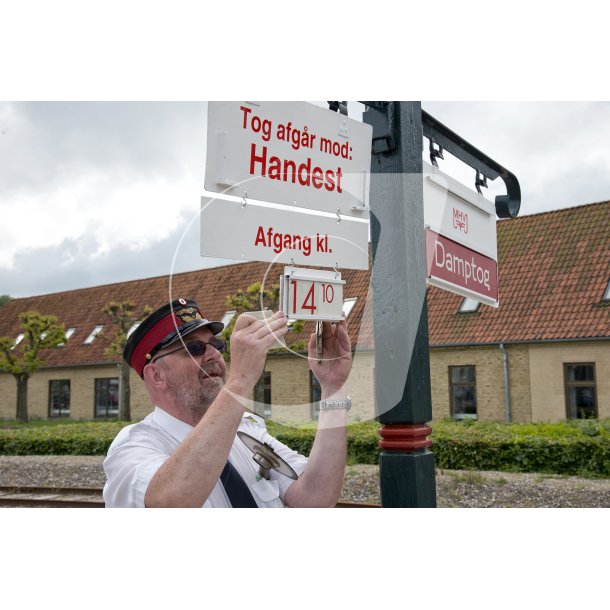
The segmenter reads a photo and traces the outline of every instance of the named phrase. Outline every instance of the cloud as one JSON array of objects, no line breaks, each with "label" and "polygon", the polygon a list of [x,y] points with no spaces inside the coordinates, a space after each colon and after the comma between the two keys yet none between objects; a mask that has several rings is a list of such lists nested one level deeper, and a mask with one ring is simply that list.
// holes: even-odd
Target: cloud
[{"label": "cloud", "polygon": [[0,268],[11,269],[18,253],[40,248],[59,247],[66,239],[98,244],[86,256],[95,257],[117,248],[125,248],[129,251],[143,250],[151,243],[165,238],[199,208],[203,179],[205,152],[205,104],[157,103],[41,103],[12,104],[0,104],[0,129],[5,132],[0,138],[0,164],[3,168],[0,186],[0,212],[3,218],[0,233]]},{"label": "cloud", "polygon": [[206,267],[229,264],[229,260],[204,258],[199,255],[199,225],[196,219],[191,225],[183,220],[169,235],[135,251],[127,245],[121,245],[100,253],[99,243],[87,234],[77,239],[66,238],[57,246],[49,246],[24,250],[15,256],[13,270],[0,269],[0,293],[18,297],[49,293],[169,274],[173,272],[182,272]]}]

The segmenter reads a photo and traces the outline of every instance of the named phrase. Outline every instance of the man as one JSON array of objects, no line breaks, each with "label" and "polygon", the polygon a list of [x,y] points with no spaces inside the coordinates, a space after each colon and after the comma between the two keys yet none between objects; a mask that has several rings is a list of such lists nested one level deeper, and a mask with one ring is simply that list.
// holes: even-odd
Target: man
[{"label": "man", "polygon": [[[324,323],[322,363],[317,361],[315,334],[308,344],[310,368],[320,383],[322,392],[318,430],[308,460],[269,435],[261,418],[245,411],[253,388],[263,371],[268,350],[287,333],[287,319],[281,311],[263,321],[244,313],[237,320],[231,338],[231,364],[228,376],[222,355],[225,345],[217,336],[224,324],[205,319],[196,301],[177,299],[159,308],[141,323],[129,338],[122,356],[142,378],[155,410],[142,421],[121,430],[110,447],[103,465],[108,479],[103,491],[106,507],[333,507],[340,496],[345,465],[347,411],[351,405],[345,385],[351,366],[351,347],[345,320],[335,325]],[[269,480],[260,476],[251,451],[236,434],[238,429],[268,445],[300,475],[294,480],[272,469]]]}]

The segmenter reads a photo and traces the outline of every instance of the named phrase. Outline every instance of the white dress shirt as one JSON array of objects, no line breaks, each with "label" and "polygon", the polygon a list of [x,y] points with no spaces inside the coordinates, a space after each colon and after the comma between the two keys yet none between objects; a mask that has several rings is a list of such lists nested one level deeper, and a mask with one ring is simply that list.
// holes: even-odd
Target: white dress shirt
[{"label": "white dress shirt", "polygon": [[[140,422],[123,428],[112,443],[103,464],[107,479],[103,492],[106,507],[144,507],[145,494],[150,481],[158,469],[194,428],[179,420],[157,406],[154,411]],[[266,480],[258,474],[259,466],[254,460],[252,451],[236,436],[229,454],[229,459],[245,481],[259,507],[284,507],[284,495],[293,480],[274,470],[270,470],[270,479]],[[238,429],[262,442],[271,445],[276,453],[289,464],[299,476],[307,465],[307,459],[278,441],[267,432],[263,419],[253,414],[248,413],[243,416]],[[218,481],[202,507],[207,508],[221,508],[232,507],[222,484]]]}]

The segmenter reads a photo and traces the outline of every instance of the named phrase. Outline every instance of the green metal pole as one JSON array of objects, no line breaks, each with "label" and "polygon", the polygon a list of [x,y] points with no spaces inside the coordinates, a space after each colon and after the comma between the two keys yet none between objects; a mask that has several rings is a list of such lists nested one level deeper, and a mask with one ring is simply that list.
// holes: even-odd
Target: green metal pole
[{"label": "green metal pole", "polygon": [[432,419],[426,293],[426,266],[423,209],[422,152],[423,138],[421,102],[389,102],[385,103],[367,103],[371,108],[364,113],[364,122],[373,125],[373,152],[371,166],[370,208],[373,263],[372,278],[375,348],[375,383],[376,419],[383,425],[380,429],[382,452],[380,458],[381,503],[383,507],[436,507],[436,493],[434,459],[428,438],[431,430],[426,423]]}]

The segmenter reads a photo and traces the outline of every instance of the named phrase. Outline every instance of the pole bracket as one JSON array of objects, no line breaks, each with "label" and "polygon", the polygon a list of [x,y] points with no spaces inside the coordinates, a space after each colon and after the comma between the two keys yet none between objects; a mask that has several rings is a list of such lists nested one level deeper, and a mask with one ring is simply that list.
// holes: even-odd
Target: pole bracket
[{"label": "pole bracket", "polygon": [[476,171],[475,188],[481,194],[481,187],[487,188],[487,179],[494,180],[499,176],[505,183],[507,194],[495,196],[496,215],[500,218],[513,218],[518,215],[521,202],[521,195],[520,186],[516,176],[501,165],[454,132],[428,113],[422,110],[422,118],[423,134],[430,142],[432,156],[433,143],[438,146],[440,150],[446,150]]}]

